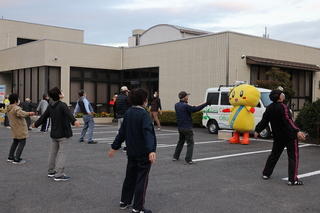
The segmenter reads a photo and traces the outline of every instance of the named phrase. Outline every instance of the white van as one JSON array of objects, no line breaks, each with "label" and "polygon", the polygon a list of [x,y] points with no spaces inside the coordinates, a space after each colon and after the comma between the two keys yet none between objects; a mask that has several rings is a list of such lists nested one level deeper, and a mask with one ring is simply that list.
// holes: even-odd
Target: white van
[{"label": "white van", "polygon": [[[216,88],[210,88],[206,90],[205,99],[205,103],[207,100],[211,100],[212,105],[206,106],[203,110],[203,115],[202,124],[207,127],[209,132],[213,134],[217,134],[219,129],[231,129],[228,122],[230,113],[225,113],[221,110],[232,107],[229,102],[229,98],[228,94],[231,87],[227,87],[221,86]],[[256,88],[261,92],[261,97],[259,102],[255,109],[254,115],[255,125],[260,121],[265,110],[268,105],[273,102],[269,99],[269,95],[272,90],[261,88]],[[265,139],[271,137],[271,129],[269,125],[267,128],[260,133],[260,137]]]}]

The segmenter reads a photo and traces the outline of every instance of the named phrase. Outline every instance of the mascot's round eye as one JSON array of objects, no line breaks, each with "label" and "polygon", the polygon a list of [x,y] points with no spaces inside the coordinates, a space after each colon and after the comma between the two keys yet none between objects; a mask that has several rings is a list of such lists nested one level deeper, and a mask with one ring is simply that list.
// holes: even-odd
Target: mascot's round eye
[{"label": "mascot's round eye", "polygon": [[240,92],[240,96],[241,98],[244,94],[244,91],[242,89]]},{"label": "mascot's round eye", "polygon": [[232,94],[232,98],[236,97],[235,96],[235,90]]}]

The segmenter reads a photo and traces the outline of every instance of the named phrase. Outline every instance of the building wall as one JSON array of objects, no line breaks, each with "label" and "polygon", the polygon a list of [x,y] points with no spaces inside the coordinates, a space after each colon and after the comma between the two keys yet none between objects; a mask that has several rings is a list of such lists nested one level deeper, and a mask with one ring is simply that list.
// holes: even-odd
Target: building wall
[{"label": "building wall", "polygon": [[23,38],[35,40],[48,39],[76,42],[83,43],[84,41],[84,31],[80,30],[58,27],[43,25],[24,22],[10,20],[4,19],[0,19],[0,50],[3,49],[13,47],[17,45],[17,38]]},{"label": "building wall", "polygon": [[[28,68],[44,66],[61,67],[61,88],[65,93],[65,102],[69,103],[70,79],[70,66],[104,69],[108,68],[109,69],[120,70],[121,66],[121,48],[108,47],[95,45],[82,44],[71,42],[67,42],[51,40],[42,40],[3,50],[0,50],[0,72],[7,73],[12,70],[15,70],[23,68]],[[3,76],[0,80],[0,84],[7,84]]]},{"label": "building wall", "polygon": [[140,68],[145,67],[159,67],[159,95],[162,101],[163,109],[172,110],[174,105],[178,100],[178,93],[182,90],[184,90],[191,94],[189,99],[189,103],[194,104],[198,104],[204,101],[205,90],[210,87],[218,86],[226,81],[226,34],[219,34],[215,36],[207,36],[162,43],[124,49],[124,69]]},{"label": "building wall", "polygon": [[[250,67],[241,56],[246,55],[313,64],[320,64],[319,58],[320,54],[320,50],[316,48],[252,36],[231,32],[220,33],[192,38],[147,45],[124,49],[124,69],[129,69],[143,67],[159,67],[159,90],[162,103],[164,109],[173,109],[174,103],[178,101],[177,94],[182,90],[192,93],[189,99],[190,104],[198,104],[203,102],[205,90],[210,87],[217,87],[222,84],[234,85],[236,80],[248,80],[250,83]],[[313,100],[320,96],[319,89],[314,89]],[[314,83],[319,81],[319,74],[314,71]]]}]

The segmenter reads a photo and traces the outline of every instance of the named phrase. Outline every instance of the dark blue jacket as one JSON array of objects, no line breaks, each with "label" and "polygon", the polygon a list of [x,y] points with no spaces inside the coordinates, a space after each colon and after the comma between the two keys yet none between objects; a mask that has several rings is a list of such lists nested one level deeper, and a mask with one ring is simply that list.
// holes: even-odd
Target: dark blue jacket
[{"label": "dark blue jacket", "polygon": [[131,103],[130,102],[129,97],[122,92],[118,96],[114,105],[114,109],[117,115],[117,118],[123,118],[126,111],[131,107]]},{"label": "dark blue jacket", "polygon": [[113,149],[117,150],[121,147],[121,143],[125,141],[127,149],[127,156],[132,157],[148,157],[151,152],[156,152],[156,138],[152,121],[149,114],[145,109],[140,106],[134,106],[128,109],[124,115],[124,119],[117,135],[111,147]]},{"label": "dark blue jacket", "polygon": [[199,111],[205,107],[206,105],[207,107],[207,103],[204,103],[198,106],[192,106],[187,103],[187,102],[180,100],[180,102],[176,103],[175,106],[176,116],[179,130],[180,129],[192,129],[193,126],[191,114],[192,113]]}]

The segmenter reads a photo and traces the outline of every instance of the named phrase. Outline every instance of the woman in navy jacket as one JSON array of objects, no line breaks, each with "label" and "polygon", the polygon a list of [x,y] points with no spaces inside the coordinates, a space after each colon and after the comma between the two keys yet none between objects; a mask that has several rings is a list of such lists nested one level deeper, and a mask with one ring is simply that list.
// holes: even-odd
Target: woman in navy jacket
[{"label": "woman in navy jacket", "polygon": [[148,103],[148,92],[144,89],[138,88],[130,92],[129,98],[133,106],[125,112],[123,122],[109,152],[109,156],[113,158],[115,150],[121,149],[121,143],[125,141],[127,149],[127,159],[128,159],[125,179],[123,185],[120,205],[120,209],[125,209],[130,207],[134,196],[132,213],[133,212],[152,213],[153,212],[144,208],[145,197],[149,172],[151,168],[151,164],[155,163],[156,155],[156,138],[152,121],[148,113],[145,109]]}]

